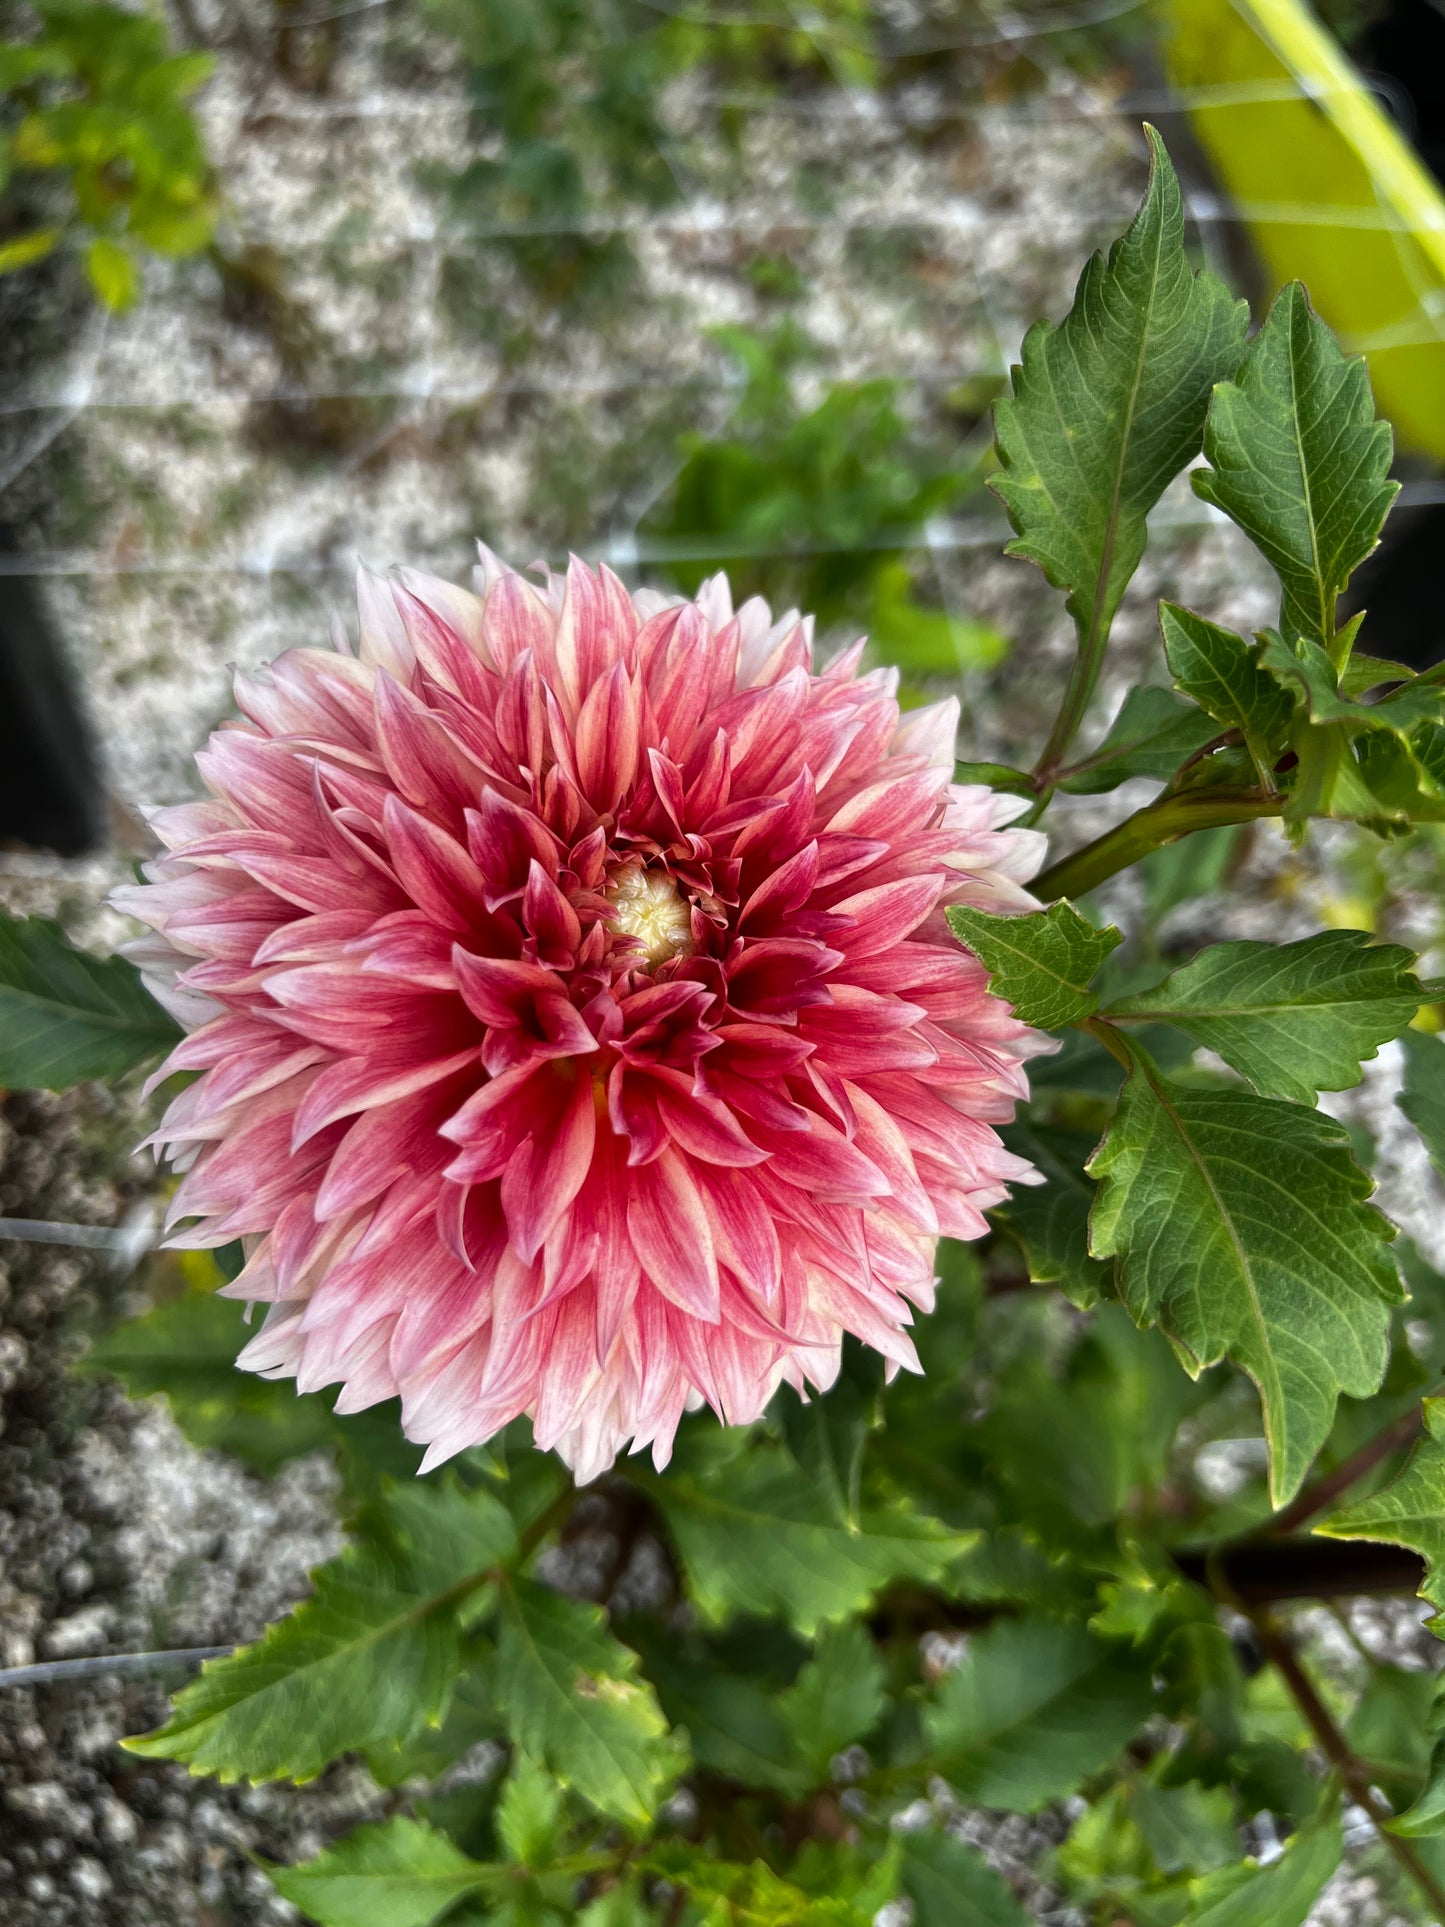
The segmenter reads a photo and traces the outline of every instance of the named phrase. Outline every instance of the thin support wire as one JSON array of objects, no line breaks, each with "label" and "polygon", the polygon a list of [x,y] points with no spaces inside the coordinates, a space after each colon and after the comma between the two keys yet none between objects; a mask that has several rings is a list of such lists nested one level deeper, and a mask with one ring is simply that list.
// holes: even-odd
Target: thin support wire
[{"label": "thin support wire", "polygon": [[104,1226],[13,1217],[0,1217],[0,1240],[69,1247],[107,1253],[116,1265],[129,1272],[156,1243],[158,1228],[156,1212],[150,1205],[144,1205],[134,1211],[121,1226]]},{"label": "thin support wire", "polygon": [[49,1683],[109,1676],[149,1675],[181,1667],[195,1666],[212,1659],[226,1656],[236,1650],[233,1644],[154,1652],[102,1655],[42,1662],[0,1669],[0,1687],[26,1688]]}]

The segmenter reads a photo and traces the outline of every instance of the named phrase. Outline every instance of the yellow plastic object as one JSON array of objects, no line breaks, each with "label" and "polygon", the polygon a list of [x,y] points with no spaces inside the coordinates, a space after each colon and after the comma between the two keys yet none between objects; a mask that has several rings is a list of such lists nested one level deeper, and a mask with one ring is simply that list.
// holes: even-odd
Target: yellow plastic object
[{"label": "yellow plastic object", "polygon": [[1300,0],[1162,0],[1165,67],[1222,185],[1237,205],[1275,287],[1295,277],[1305,283],[1316,308],[1350,350],[1366,354],[1379,410],[1394,422],[1399,446],[1445,460],[1445,197],[1335,42]]}]

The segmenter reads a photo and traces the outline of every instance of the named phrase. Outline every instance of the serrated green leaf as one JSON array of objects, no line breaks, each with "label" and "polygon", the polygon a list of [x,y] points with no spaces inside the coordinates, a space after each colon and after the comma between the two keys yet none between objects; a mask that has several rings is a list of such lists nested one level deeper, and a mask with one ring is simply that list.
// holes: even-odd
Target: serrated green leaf
[{"label": "serrated green leaf", "polygon": [[1401,1110],[1420,1133],[1432,1162],[1445,1175],[1445,1040],[1409,1029],[1402,1036],[1406,1061],[1406,1074],[1403,1087],[1396,1100]]},{"label": "serrated green leaf", "polygon": [[1363,1539],[1397,1545],[1419,1552],[1426,1562],[1426,1576],[1419,1595],[1441,1611],[1445,1611],[1445,1398],[1428,1398],[1421,1403],[1426,1436],[1416,1445],[1400,1476],[1370,1496],[1335,1512],[1314,1530],[1326,1536],[1344,1539]]},{"label": "serrated green leaf", "polygon": [[563,1798],[562,1789],[539,1764],[524,1752],[517,1751],[499,1799],[494,1820],[498,1839],[509,1861],[533,1869],[547,1866],[556,1853]]},{"label": "serrated green leaf", "polygon": [[1421,725],[1435,723],[1445,712],[1445,686],[1435,673],[1413,677],[1377,700],[1361,702],[1348,692],[1348,671],[1339,674],[1325,648],[1308,636],[1288,640],[1275,630],[1265,630],[1260,634],[1258,662],[1314,724],[1339,725],[1353,736],[1368,732],[1390,732],[1407,742]]},{"label": "serrated green leaf", "polygon": [[904,1833],[901,1869],[903,1891],[913,1903],[916,1927],[1028,1927],[1031,1919],[1000,1875],[996,1873],[978,1849],[949,1834],[928,1830]]},{"label": "serrated green leaf", "polygon": [[669,1721],[686,1730],[697,1763],[746,1786],[769,1787],[795,1798],[809,1791],[809,1776],[796,1753],[791,1733],[779,1709],[779,1695],[755,1680],[683,1651],[675,1638],[660,1636],[654,1627],[628,1629]]},{"label": "serrated green leaf", "polygon": [[946,1778],[963,1801],[1029,1813],[1074,1791],[1093,1774],[1111,1764],[1150,1711],[1151,1690],[1148,1672],[1126,1649],[1094,1638],[1080,1623],[1039,1616],[1001,1621],[972,1638],[960,1662],[945,1676],[935,1701],[923,1711],[931,1769]]},{"label": "serrated green leaf", "polygon": [[1311,311],[1304,288],[1296,281],[1283,287],[1232,382],[1221,382],[1210,405],[1203,448],[1210,467],[1194,475],[1195,491],[1238,523],[1274,568],[1282,587],[1281,627],[1287,635],[1308,637],[1328,648],[1335,640],[1337,599],[1353,571],[1372,551],[1398,485],[1389,479],[1393,442],[1388,424],[1376,420],[1365,361],[1344,355],[1330,329]]},{"label": "serrated green leaf", "polygon": [[1217,723],[1205,710],[1166,689],[1145,685],[1130,688],[1112,725],[1097,748],[1061,772],[1058,787],[1070,794],[1097,794],[1113,790],[1126,781],[1141,777],[1165,780],[1173,776],[1184,761],[1220,733]]},{"label": "serrated green leaf", "polygon": [[0,913],[0,1087],[64,1089],[87,1079],[116,1077],[171,1048],[180,1039],[181,1030],[145,989],[133,964],[121,957],[98,958],[72,947],[56,924],[41,918],[15,919]]},{"label": "serrated green leaf", "polygon": [[608,1633],[601,1609],[523,1579],[511,1579],[502,1588],[496,1696],[514,1740],[599,1810],[641,1826],[651,1819],[683,1762],[652,1689],[637,1678],[637,1657]]},{"label": "serrated green leaf", "polygon": [[1016,534],[1008,549],[1037,563],[1054,586],[1067,591],[1090,686],[1119,600],[1144,551],[1146,517],[1169,482],[1198,452],[1211,388],[1238,366],[1247,312],[1212,275],[1192,271],[1184,249],[1183,207],[1178,182],[1158,134],[1150,128],[1151,172],[1145,199],[1126,233],[1103,255],[1094,255],[1082,274],[1072,309],[1058,327],[1036,322],[1025,337],[1010,396],[995,408],[1000,472],[990,483],[1004,502]]},{"label": "serrated green leaf", "polygon": [[805,1662],[792,1686],[779,1698],[779,1709],[797,1753],[810,1770],[814,1785],[827,1783],[830,1761],[847,1746],[862,1739],[876,1724],[886,1703],[885,1676],[875,1645],[861,1623],[855,1620],[826,1628],[820,1635],[811,1658]]},{"label": "serrated green leaf", "polygon": [[718,1623],[738,1611],[781,1616],[807,1637],[825,1623],[865,1609],[878,1589],[896,1577],[935,1582],[977,1536],[957,1532],[900,1504],[864,1511],[855,1530],[838,1520],[824,1495],[789,1457],[765,1447],[723,1460],[701,1477],[674,1467],[665,1478],[648,1482],[681,1552],[690,1593],[704,1616]]},{"label": "serrated green leaf", "polygon": [[499,1882],[499,1872],[467,1857],[442,1833],[423,1823],[399,1816],[380,1824],[361,1827],[310,1861],[286,1868],[262,1863],[276,1891],[320,1927],[427,1927],[463,1896]]},{"label": "serrated green leaf", "polygon": [[395,1788],[414,1778],[434,1779],[482,1742],[503,1740],[505,1731],[491,1690],[492,1654],[489,1645],[475,1639],[463,1644],[463,1668],[439,1726],[424,1725],[403,1741],[377,1742],[362,1749],[368,1771],[381,1787]]},{"label": "serrated green leaf", "polygon": [[1341,1090],[1359,1083],[1361,1063],[1408,1027],[1423,1000],[1412,953],[1398,945],[1374,945],[1368,931],[1331,931],[1282,946],[1248,940],[1211,945],[1156,987],[1110,1005],[1106,1014],[1113,1019],[1169,1022],[1186,1032],[1197,1044],[1215,1051],[1262,1094],[1313,1105],[1320,1090]]},{"label": "serrated green leaf", "polygon": [[142,1757],[180,1760],[196,1773],[213,1773],[223,1781],[314,1778],[330,1761],[351,1750],[405,1740],[425,1724],[439,1723],[460,1664],[459,1609],[493,1568],[516,1553],[510,1520],[488,1493],[464,1493],[439,1484],[394,1488],[369,1518],[369,1536],[314,1573],[315,1595],[235,1654],[207,1663],[200,1676],[175,1699],[169,1721],[157,1731],[124,1743]]},{"label": "serrated green leaf", "polygon": [[1099,1001],[1089,986],[1103,961],[1123,939],[1112,925],[1100,931],[1065,898],[1044,909],[1020,915],[997,915],[965,906],[954,906],[946,912],[953,934],[977,956],[988,972],[990,990],[1010,1003],[1020,1020],[1042,1029],[1059,1029],[1076,1022],[1096,1009]]},{"label": "serrated green leaf", "polygon": [[1184,608],[1166,601],[1160,603],[1160,621],[1166,658],[1177,688],[1226,729],[1238,729],[1247,745],[1262,783],[1272,788],[1276,750],[1294,709],[1290,697],[1259,664],[1256,645]]},{"label": "serrated green leaf", "polygon": [[1413,682],[1418,672],[1407,665],[1388,659],[1378,658],[1353,649],[1340,675],[1339,686],[1341,693],[1348,697],[1357,698],[1384,685]]},{"label": "serrated green leaf", "polygon": [[994,1208],[992,1217],[1005,1225],[1021,1245],[1032,1282],[1056,1285],[1080,1309],[1089,1309],[1108,1294],[1112,1268],[1089,1254],[1088,1221],[1096,1190],[1084,1167],[1097,1141],[1096,1135],[1021,1119],[1001,1131],[1007,1149],[1030,1162],[1046,1181],[1043,1185],[1015,1184],[1006,1203]]},{"label": "serrated green leaf", "polygon": [[1329,1430],[1339,1393],[1364,1397],[1377,1390],[1387,1363],[1390,1307],[1404,1295],[1388,1245],[1394,1229],[1366,1200],[1372,1184],[1351,1158],[1346,1130],[1320,1113],[1241,1091],[1189,1091],[1170,1085],[1132,1044],[1133,1066],[1108,1133],[1089,1165],[1100,1187],[1091,1219],[1091,1251],[1118,1259],[1119,1294],[1139,1324],[1159,1324],[1192,1374],[1228,1355],[1248,1373],[1260,1391],[1270,1462],[1270,1490],[1276,1507],[1293,1495]]},{"label": "serrated green leaf", "polygon": [[1198,1884],[1196,1902],[1180,1927],[1302,1927],[1317,1897],[1340,1863],[1343,1851],[1342,1831],[1337,1816],[1302,1828],[1291,1838],[1281,1856],[1264,1868],[1251,1863],[1213,1875]]}]

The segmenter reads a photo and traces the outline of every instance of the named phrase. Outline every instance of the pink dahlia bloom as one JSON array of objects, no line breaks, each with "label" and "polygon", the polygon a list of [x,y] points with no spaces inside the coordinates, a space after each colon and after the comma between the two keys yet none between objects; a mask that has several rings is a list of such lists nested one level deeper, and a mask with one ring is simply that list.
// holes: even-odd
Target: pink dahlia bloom
[{"label": "pink dahlia bloom", "polygon": [[664,1464],[682,1411],[705,1401],[730,1423],[756,1419],[781,1381],[827,1388],[847,1331],[912,1370],[911,1307],[931,1308],[937,1236],[975,1237],[1009,1181],[1031,1176],[994,1133],[1027,1089],[1022,1060],[1045,1044],[1015,1019],[945,926],[946,904],[1021,910],[1042,839],[1008,824],[1014,804],[951,780],[957,704],[899,715],[892,672],[859,673],[860,644],[814,674],[809,622],[751,601],[735,613],[721,576],[688,602],[639,591],[578,564],[538,589],[484,551],[474,595],[427,577],[359,578],[359,649],[295,650],[235,686],[245,720],[220,727],[197,759],[211,799],[160,811],[153,822],[169,853],[115,900],[157,933],[133,947],[156,994],[190,1031],[162,1070],[201,1072],[170,1105],[155,1139],[186,1174],[170,1209],[181,1246],[246,1242],[247,1264],[227,1292],[268,1309],[240,1364],[309,1390],[340,1381],[339,1411],[400,1395],[405,1428],[436,1463],[524,1414],[585,1480],[631,1441]]}]

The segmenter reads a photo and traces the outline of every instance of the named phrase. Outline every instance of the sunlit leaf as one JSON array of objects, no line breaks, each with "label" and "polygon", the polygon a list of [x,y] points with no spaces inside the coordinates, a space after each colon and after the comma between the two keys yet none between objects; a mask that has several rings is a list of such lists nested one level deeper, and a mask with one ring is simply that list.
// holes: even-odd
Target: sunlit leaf
[{"label": "sunlit leaf", "polygon": [[1276,945],[1249,940],[1211,945],[1155,988],[1114,1002],[1107,1011],[1110,1018],[1168,1022],[1185,1031],[1198,1044],[1215,1051],[1262,1094],[1314,1104],[1319,1090],[1341,1090],[1359,1083],[1361,1063],[1409,1026],[1425,994],[1412,972],[1413,954],[1399,945],[1375,945],[1366,931],[1330,931],[1298,942]]},{"label": "sunlit leaf", "polygon": [[403,1740],[425,1723],[439,1720],[460,1665],[458,1610],[494,1569],[515,1554],[511,1521],[491,1495],[437,1486],[398,1486],[382,1501],[364,1539],[314,1574],[315,1596],[269,1627],[259,1641],[213,1662],[175,1700],[170,1719],[157,1732],[126,1741],[128,1749],[147,1758],[174,1759],[224,1780],[311,1779],[340,1754],[376,1743]]},{"label": "sunlit leaf", "polygon": [[1085,267],[1071,311],[1057,327],[1038,321],[1025,338],[1011,396],[997,403],[996,419],[1001,472],[990,482],[1006,505],[1017,536],[1008,549],[1037,563],[1055,586],[1067,591],[1085,657],[1095,656],[1144,549],[1146,516],[1169,482],[1197,452],[1213,384],[1235,371],[1243,345],[1247,311],[1213,275],[1194,272],[1185,253],[1183,210],[1178,183],[1159,136],[1150,129],[1151,173],[1145,198],[1126,235]]},{"label": "sunlit leaf", "polygon": [[1194,475],[1195,492],[1231,516],[1269,560],[1282,585],[1281,627],[1288,638],[1306,637],[1328,647],[1335,641],[1337,598],[1354,570],[1373,549],[1398,485],[1389,479],[1393,442],[1388,424],[1377,420],[1364,361],[1344,354],[1332,333],[1311,311],[1304,288],[1296,281],[1282,289],[1232,382],[1222,382],[1213,396],[1203,437],[1208,468]]},{"label": "sunlit leaf", "polygon": [[682,1761],[652,1690],[637,1678],[637,1657],[610,1635],[598,1608],[519,1578],[504,1587],[498,1645],[497,1692],[502,1713],[516,1741],[598,1809],[640,1825],[650,1820]]},{"label": "sunlit leaf", "polygon": [[998,915],[961,905],[949,908],[948,921],[956,937],[977,956],[989,973],[989,989],[1009,1002],[1020,1020],[1043,1029],[1057,1029],[1080,1020],[1097,1008],[1098,1000],[1090,986],[1103,960],[1123,941],[1117,928],[1096,928],[1064,898],[1042,910],[1021,915]]}]

